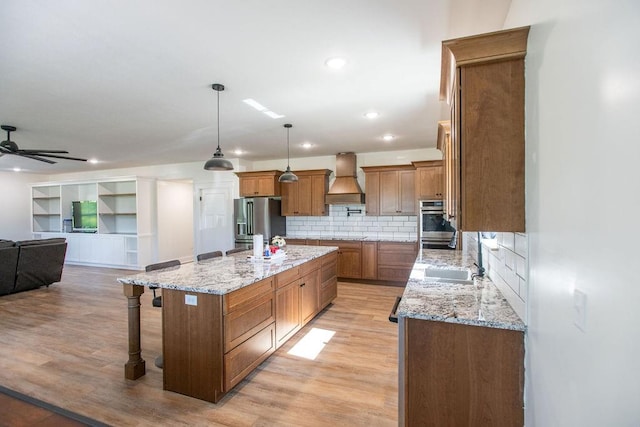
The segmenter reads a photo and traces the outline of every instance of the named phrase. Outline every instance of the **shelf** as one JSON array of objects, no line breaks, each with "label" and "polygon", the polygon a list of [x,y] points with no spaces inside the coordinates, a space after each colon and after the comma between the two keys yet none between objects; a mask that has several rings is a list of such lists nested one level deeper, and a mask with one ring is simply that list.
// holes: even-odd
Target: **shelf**
[{"label": "shelf", "polygon": [[60,199],[60,197],[58,196],[35,196],[31,198],[34,200],[45,200]]},{"label": "shelf", "polygon": [[38,216],[45,217],[56,216],[60,216],[60,214],[58,213],[34,213],[33,215],[34,217]]},{"label": "shelf", "polygon": [[99,215],[113,216],[118,215],[137,215],[137,213],[135,212],[119,212],[115,213],[99,213]]},{"label": "shelf", "polygon": [[99,197],[135,197],[136,195],[135,191],[134,193],[116,193],[104,194],[100,194]]}]

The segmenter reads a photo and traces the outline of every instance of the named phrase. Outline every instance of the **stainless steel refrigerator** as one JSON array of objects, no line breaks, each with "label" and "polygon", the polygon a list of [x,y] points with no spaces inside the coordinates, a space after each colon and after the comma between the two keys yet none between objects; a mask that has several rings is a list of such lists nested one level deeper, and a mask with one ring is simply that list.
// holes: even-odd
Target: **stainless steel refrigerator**
[{"label": "stainless steel refrigerator", "polygon": [[281,215],[281,200],[265,197],[258,197],[256,198],[248,198],[234,199],[235,242],[236,247],[248,248],[252,248],[253,244],[253,236],[257,234],[263,235],[264,241],[270,241],[273,236],[277,235],[284,236],[286,233],[286,218]]}]

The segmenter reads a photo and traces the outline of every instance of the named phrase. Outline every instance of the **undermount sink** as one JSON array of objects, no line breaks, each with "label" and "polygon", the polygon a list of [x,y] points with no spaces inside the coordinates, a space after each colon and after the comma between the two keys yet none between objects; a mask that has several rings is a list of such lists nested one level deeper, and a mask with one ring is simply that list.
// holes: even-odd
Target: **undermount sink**
[{"label": "undermount sink", "polygon": [[471,272],[468,270],[439,269],[428,268],[425,271],[425,278],[432,279],[436,281],[442,282],[459,283],[473,283],[471,276]]}]

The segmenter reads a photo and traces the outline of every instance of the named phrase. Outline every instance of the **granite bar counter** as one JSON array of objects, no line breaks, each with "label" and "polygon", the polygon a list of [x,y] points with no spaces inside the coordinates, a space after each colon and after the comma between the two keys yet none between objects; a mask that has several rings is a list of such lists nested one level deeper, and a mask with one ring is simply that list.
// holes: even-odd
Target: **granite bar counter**
[{"label": "granite bar counter", "polygon": [[118,283],[142,286],[155,286],[162,288],[210,294],[223,295],[252,284],[258,281],[272,276],[337,250],[337,247],[327,246],[311,246],[289,245],[284,248],[286,255],[284,259],[275,259],[271,261],[254,261],[248,257],[253,254],[251,250],[236,253],[228,256],[215,258],[203,261],[183,264],[178,267],[149,272],[118,278]]},{"label": "granite bar counter", "polygon": [[396,313],[399,317],[438,321],[521,331],[525,331],[525,325],[490,279],[486,277],[473,277],[473,283],[455,283],[455,281],[439,281],[432,277],[425,277],[425,269],[461,270],[475,272],[474,259],[462,251],[422,249],[419,253]]},{"label": "granite bar counter", "polygon": [[285,256],[254,260],[250,250],[225,256],[139,274],[118,278],[128,302],[129,359],[125,366],[125,379],[134,380],[146,374],[146,365],[141,356],[140,311],[140,298],[146,286],[162,287],[162,331],[163,389],[216,403],[305,325],[324,310],[337,296],[337,246],[304,246],[288,245],[284,248]]}]

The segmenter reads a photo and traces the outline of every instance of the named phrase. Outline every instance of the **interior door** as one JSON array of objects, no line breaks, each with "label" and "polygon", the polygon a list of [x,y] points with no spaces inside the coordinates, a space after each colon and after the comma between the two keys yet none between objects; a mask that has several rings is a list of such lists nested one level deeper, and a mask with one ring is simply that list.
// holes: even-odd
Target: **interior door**
[{"label": "interior door", "polygon": [[231,189],[227,188],[202,188],[199,192],[199,221],[198,232],[197,253],[207,252],[217,250],[225,250],[234,247],[233,240],[233,203]]}]

